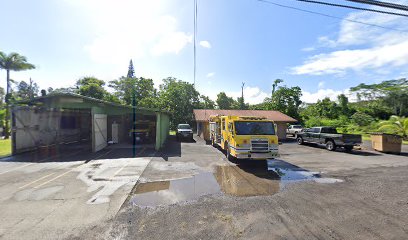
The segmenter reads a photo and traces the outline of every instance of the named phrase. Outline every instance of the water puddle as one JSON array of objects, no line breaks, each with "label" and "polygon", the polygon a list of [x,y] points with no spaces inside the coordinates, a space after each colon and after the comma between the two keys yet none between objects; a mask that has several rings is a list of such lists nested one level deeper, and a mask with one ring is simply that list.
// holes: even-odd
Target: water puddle
[{"label": "water puddle", "polygon": [[322,177],[320,172],[312,172],[291,164],[281,160],[273,159],[275,160],[267,160],[267,167],[268,171],[273,171],[279,175],[280,180],[281,184],[281,188],[288,184],[301,181],[312,181],[320,183],[331,183],[344,182],[340,179],[330,178],[326,178]]},{"label": "water puddle", "polygon": [[212,194],[223,192],[225,194],[242,197],[268,195],[272,195],[282,190],[289,184],[301,181],[314,181],[320,183],[330,183],[343,182],[340,179],[326,178],[321,177],[320,173],[315,172],[311,172],[281,160],[269,160],[267,161],[253,161],[241,162],[237,165],[217,166],[214,173],[206,172],[200,173],[188,178],[166,181],[151,182],[138,184],[135,192],[131,200],[132,204],[144,207],[152,207],[160,205],[168,205],[197,199],[202,196]]},{"label": "water puddle", "polygon": [[220,192],[220,188],[212,173],[208,172],[200,173],[189,178],[166,181],[143,183],[138,184],[135,194],[130,201],[135,205],[146,207],[150,206],[167,205],[196,199],[201,196]]}]

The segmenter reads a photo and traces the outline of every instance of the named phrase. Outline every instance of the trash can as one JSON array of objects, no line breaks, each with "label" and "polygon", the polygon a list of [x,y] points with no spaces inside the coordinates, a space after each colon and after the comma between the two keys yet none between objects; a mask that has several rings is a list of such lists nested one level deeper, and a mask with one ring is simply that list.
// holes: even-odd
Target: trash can
[{"label": "trash can", "polygon": [[374,150],[387,153],[401,153],[402,141],[402,137],[398,135],[381,133],[372,133],[371,136],[372,146]]}]

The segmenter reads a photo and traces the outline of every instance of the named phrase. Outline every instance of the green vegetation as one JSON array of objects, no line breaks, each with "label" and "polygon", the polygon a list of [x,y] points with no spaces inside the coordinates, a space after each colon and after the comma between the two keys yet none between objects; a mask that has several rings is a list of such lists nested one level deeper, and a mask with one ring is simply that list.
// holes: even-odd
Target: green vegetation
[{"label": "green vegetation", "polygon": [[[6,70],[6,81],[7,85],[6,94],[5,98],[6,106],[0,106],[3,108],[5,107],[5,119],[9,119],[10,114],[9,109],[9,105],[11,97],[12,99],[11,92],[11,88],[10,84],[11,82],[10,75],[10,71],[21,71],[33,69],[36,67],[32,64],[27,62],[27,58],[26,57],[13,52],[9,54],[8,55],[0,51],[0,70],[2,69]],[[4,123],[5,139],[9,138],[10,132],[9,125],[9,121],[4,121],[3,119],[2,123]]]},{"label": "green vegetation", "polygon": [[5,140],[0,140],[0,157],[2,157],[7,156],[11,154],[11,139],[3,139]]},{"label": "green vegetation", "polygon": [[408,140],[408,80],[403,79],[397,80],[390,80],[377,84],[361,84],[349,90],[358,97],[356,102],[349,102],[345,95],[339,95],[337,101],[332,101],[328,98],[319,101],[315,104],[304,105],[300,111],[301,120],[307,128],[318,125],[328,125],[337,127],[341,131],[347,133],[356,133],[366,135],[373,132],[382,132],[386,133],[397,134]]},{"label": "green vegetation", "polygon": [[[273,82],[271,96],[266,98],[262,103],[253,105],[245,103],[244,95],[235,99],[229,96],[224,92],[219,92],[216,101],[211,100],[208,96],[202,95],[196,90],[193,84],[172,77],[164,78],[159,88],[155,88],[153,80],[149,78],[136,77],[133,62],[130,61],[127,74],[110,81],[101,80],[94,77],[84,77],[78,80],[74,86],[57,89],[50,88],[39,91],[39,86],[31,78],[28,83],[24,81],[17,82],[10,79],[8,72],[33,69],[33,65],[27,62],[25,57],[15,53],[7,55],[0,51],[0,69],[7,70],[7,81],[8,85],[7,94],[4,94],[4,89],[0,88],[0,126],[4,126],[6,130],[6,138],[9,134],[6,108],[5,105],[10,101],[31,99],[39,94],[43,96],[50,93],[69,92],[117,103],[128,105],[134,104],[139,107],[156,108],[171,112],[171,123],[170,127],[173,131],[179,123],[193,123],[193,109],[245,109],[276,110],[284,113],[296,119],[306,127],[322,125],[334,126],[340,131],[346,133],[358,133],[366,136],[372,132],[381,132],[398,134],[408,141],[408,79],[389,80],[374,84],[361,84],[350,89],[351,95],[356,97],[358,101],[350,101],[346,95],[340,94],[335,102],[328,98],[322,99],[312,104],[304,103],[300,100],[302,96],[302,90],[299,86],[289,87],[283,84],[285,80],[277,79]],[[11,86],[12,83],[16,84],[14,90]]]}]

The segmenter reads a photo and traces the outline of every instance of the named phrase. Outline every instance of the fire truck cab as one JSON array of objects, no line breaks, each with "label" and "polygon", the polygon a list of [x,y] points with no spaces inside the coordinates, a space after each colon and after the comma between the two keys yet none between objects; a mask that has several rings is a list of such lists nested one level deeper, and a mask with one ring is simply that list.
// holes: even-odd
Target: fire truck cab
[{"label": "fire truck cab", "polygon": [[267,119],[262,117],[240,116],[218,116],[210,116],[210,139],[213,146],[218,146],[225,151],[227,156],[230,160],[235,158],[240,159],[250,159],[263,160],[276,157],[278,154],[278,138],[276,134],[276,127],[273,121]]}]

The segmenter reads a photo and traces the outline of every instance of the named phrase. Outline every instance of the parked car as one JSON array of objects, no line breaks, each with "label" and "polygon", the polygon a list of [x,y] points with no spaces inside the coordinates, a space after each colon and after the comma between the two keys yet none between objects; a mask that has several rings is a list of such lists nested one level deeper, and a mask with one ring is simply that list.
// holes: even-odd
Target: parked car
[{"label": "parked car", "polygon": [[360,145],[362,142],[362,136],[353,134],[341,134],[337,133],[336,127],[313,127],[308,129],[303,132],[297,134],[297,140],[298,144],[302,144],[305,142],[321,144],[325,144],[327,150],[331,151],[335,151],[337,147],[343,147],[347,151],[351,151],[353,148],[353,146]]},{"label": "parked car", "polygon": [[297,134],[303,131],[303,127],[300,125],[290,125],[287,129],[287,134],[294,136],[297,136]]},{"label": "parked car", "polygon": [[191,141],[193,141],[193,132],[191,126],[188,124],[178,124],[177,128],[177,132],[176,135],[177,141],[179,141],[183,139],[187,139]]}]

